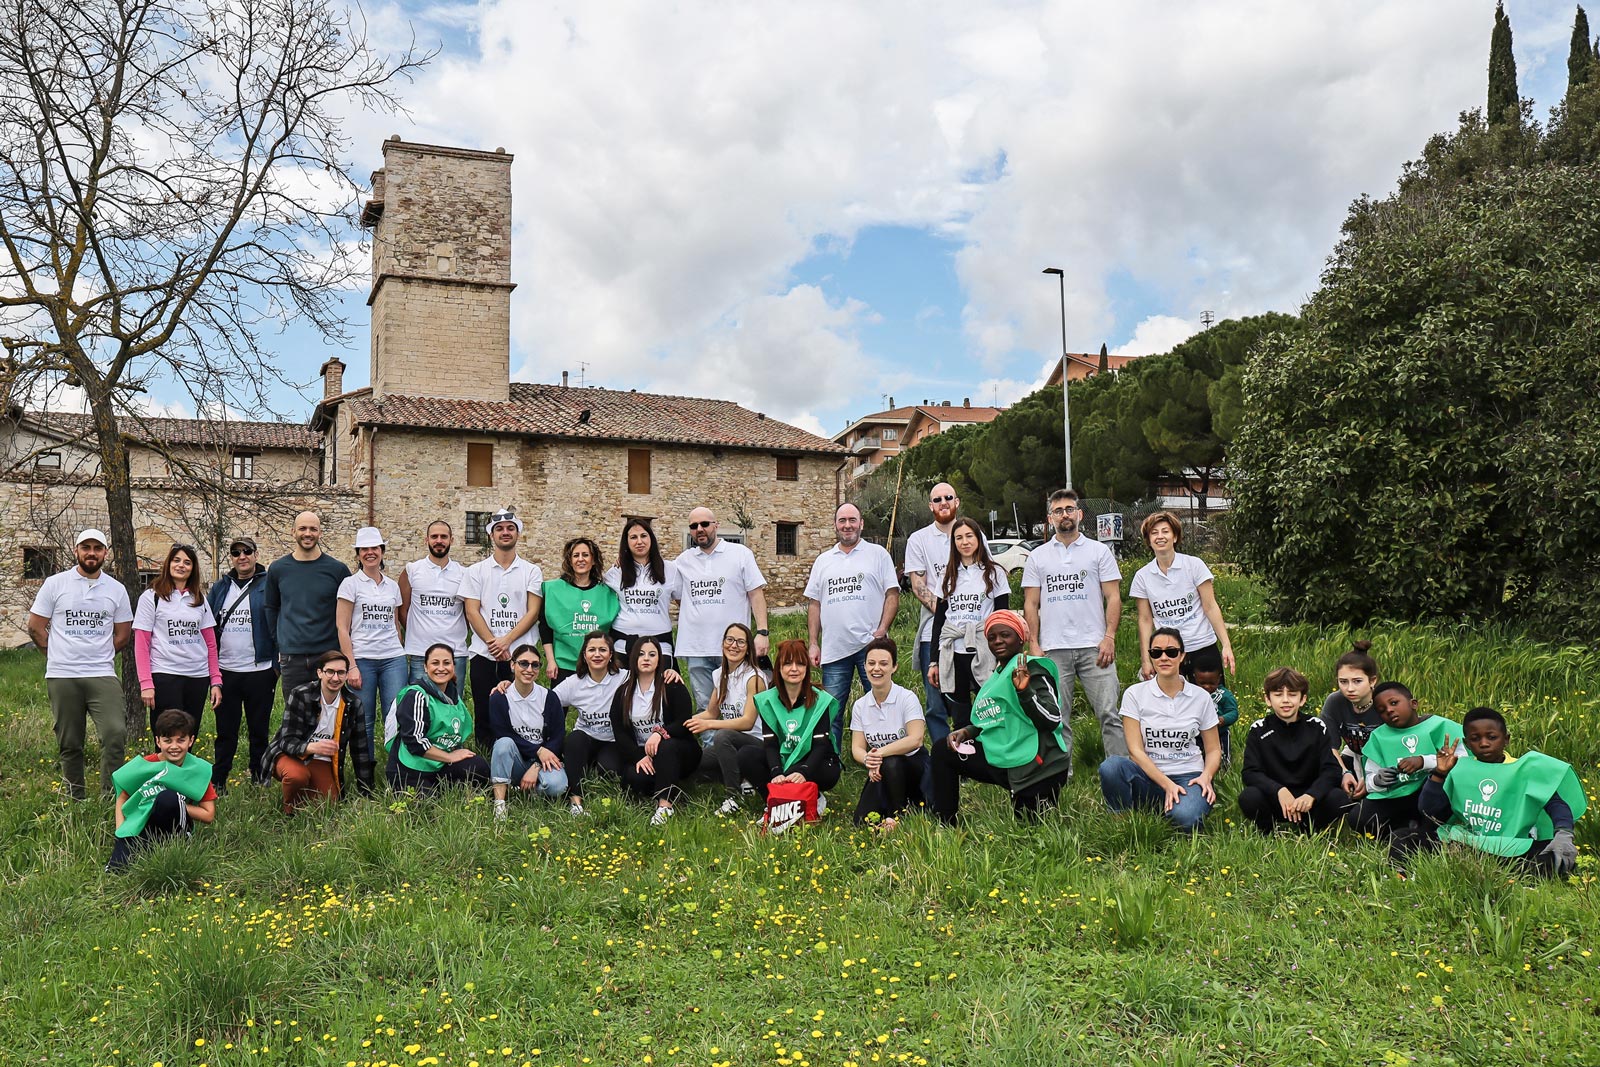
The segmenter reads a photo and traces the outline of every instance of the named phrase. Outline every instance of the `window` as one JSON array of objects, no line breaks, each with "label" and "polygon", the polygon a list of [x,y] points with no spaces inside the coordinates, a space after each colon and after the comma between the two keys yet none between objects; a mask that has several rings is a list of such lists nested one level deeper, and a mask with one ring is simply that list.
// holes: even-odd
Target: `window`
[{"label": "window", "polygon": [[468,443],[467,448],[467,486],[493,486],[493,445],[489,443]]},{"label": "window", "polygon": [[776,528],[776,555],[781,556],[797,556],[797,551],[799,523],[778,522]]},{"label": "window", "polygon": [[881,439],[884,441],[892,441],[897,439],[897,430],[886,428],[881,431]]},{"label": "window", "polygon": [[62,466],[62,457],[60,452],[51,451],[40,453],[35,460],[35,468],[39,470],[60,470]]},{"label": "window", "polygon": [[799,481],[799,458],[795,456],[777,456],[776,461],[776,479],[784,481]]},{"label": "window", "polygon": [[231,476],[236,479],[245,480],[253,479],[253,467],[255,455],[250,453],[235,453],[231,458]]},{"label": "window", "polygon": [[149,589],[156,578],[159,572],[153,569],[141,569],[138,573],[139,582],[141,591]]},{"label": "window", "polygon": [[466,543],[470,545],[488,545],[487,529],[490,512],[466,512],[465,535]]},{"label": "window", "polygon": [[651,451],[647,449],[629,448],[628,453],[628,494],[648,495],[651,491]]},{"label": "window", "polygon": [[[719,540],[737,544],[746,544],[746,536],[744,531],[735,526],[726,526],[719,523],[718,533]],[[683,548],[687,550],[696,547],[691,534],[686,530],[683,535]]]},{"label": "window", "polygon": [[35,547],[23,547],[23,580],[43,580],[60,569],[57,562],[57,554],[54,549]]}]

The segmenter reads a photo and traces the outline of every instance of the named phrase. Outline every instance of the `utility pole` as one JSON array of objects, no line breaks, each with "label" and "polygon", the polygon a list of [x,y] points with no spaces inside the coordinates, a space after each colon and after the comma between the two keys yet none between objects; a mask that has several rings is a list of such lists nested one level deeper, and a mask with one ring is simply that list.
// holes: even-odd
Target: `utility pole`
[{"label": "utility pole", "polygon": [[1068,404],[1068,382],[1069,376],[1064,295],[1064,270],[1057,267],[1044,268],[1043,273],[1057,276],[1059,285],[1062,349],[1063,428],[1065,453],[1065,488],[1069,489],[1073,488],[1070,427],[1070,416]]}]

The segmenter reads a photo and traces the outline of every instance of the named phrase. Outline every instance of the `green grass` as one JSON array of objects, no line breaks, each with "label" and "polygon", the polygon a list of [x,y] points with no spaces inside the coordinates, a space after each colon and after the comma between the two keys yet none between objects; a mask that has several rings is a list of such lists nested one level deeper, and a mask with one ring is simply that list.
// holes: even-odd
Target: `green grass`
[{"label": "green grass", "polygon": [[[283,820],[270,793],[236,781],[213,828],[150,854],[119,879],[100,873],[110,845],[110,811],[97,801],[75,806],[52,794],[54,751],[38,655],[0,654],[0,751],[6,755],[0,786],[0,1045],[6,1061],[81,1064],[525,1064],[948,1064],[1422,1064],[1593,1063],[1600,1040],[1596,1003],[1595,819],[1579,823],[1582,867],[1567,884],[1526,883],[1494,860],[1455,851],[1421,861],[1409,880],[1398,880],[1375,844],[1355,839],[1260,838],[1233,819],[1237,770],[1222,776],[1223,802],[1199,837],[1177,838],[1152,816],[1108,817],[1093,777],[1099,731],[1079,717],[1077,775],[1059,811],[1033,827],[1015,825],[997,789],[964,788],[972,820],[952,831],[913,815],[891,836],[850,829],[846,816],[862,779],[848,774],[825,824],[778,838],[711,814],[717,791],[701,790],[664,830],[605,783],[589,791],[592,817],[574,821],[556,804],[519,804],[501,829],[479,798],[381,799]],[[1537,746],[1576,764],[1592,794],[1600,751],[1600,656],[1535,644],[1505,632],[1391,626],[1369,632],[1386,675],[1409,681],[1430,708],[1455,716],[1477,702],[1499,705],[1511,720],[1514,748]],[[1264,710],[1252,686],[1279,662],[1307,671],[1320,698],[1352,634],[1241,626],[1235,638],[1243,729]],[[1232,622],[1252,619],[1250,582],[1219,574],[1220,596]],[[1136,658],[1128,620],[1118,649],[1125,681]]]}]

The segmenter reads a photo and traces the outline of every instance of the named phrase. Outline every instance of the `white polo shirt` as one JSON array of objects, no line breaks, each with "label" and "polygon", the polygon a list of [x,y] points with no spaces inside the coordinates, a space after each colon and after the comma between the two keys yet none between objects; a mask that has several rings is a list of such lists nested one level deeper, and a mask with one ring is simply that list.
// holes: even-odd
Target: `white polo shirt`
[{"label": "white polo shirt", "polygon": [[883,703],[879,704],[870,686],[865,694],[854,702],[851,713],[850,730],[864,733],[869,749],[881,748],[907,736],[907,724],[914,719],[926,721],[920,699],[909,690],[897,684],[891,684],[889,692]]},{"label": "white polo shirt", "polygon": [[[475,599],[480,602],[480,611],[492,635],[499,638],[512,631],[528,612],[528,593],[539,594],[544,582],[540,566],[518,556],[509,567],[500,566],[493,554],[467,568],[459,592],[462,600]],[[471,655],[493,658],[482,640],[473,632],[468,640],[468,651]],[[537,644],[537,633],[528,638],[530,643]]]},{"label": "white polo shirt", "polygon": [[443,567],[438,566],[429,556],[407,564],[405,571],[411,592],[410,604],[407,612],[404,650],[407,655],[422,656],[428,647],[438,643],[449,644],[456,656],[466,655],[468,631],[460,592],[468,569],[452,559]]},{"label": "white polo shirt", "polygon": [[1163,574],[1155,559],[1140,568],[1131,581],[1129,598],[1148,600],[1156,628],[1171,627],[1179,630],[1186,650],[1191,651],[1217,643],[1217,634],[1204,612],[1199,592],[1199,585],[1213,580],[1213,574],[1200,558],[1177,552],[1167,572]]},{"label": "white polo shirt", "polygon": [[614,741],[614,735],[610,715],[610,711],[615,693],[629,677],[629,671],[619,670],[604,676],[599,682],[592,679],[587,671],[566,676],[553,690],[564,707],[575,709],[578,713],[572,729],[581,730],[598,741]]},{"label": "white polo shirt", "polygon": [[115,676],[114,624],[133,621],[133,610],[125,588],[119,581],[102,571],[94,578],[86,578],[75,568],[45,578],[30,608],[30,612],[50,620],[45,678],[81,678]]},{"label": "white polo shirt", "polygon": [[513,731],[523,740],[537,747],[544,746],[545,716],[550,690],[536,682],[527,697],[521,696],[515,684],[507,688],[503,695],[507,701],[509,722]]},{"label": "white polo shirt", "polygon": [[675,561],[678,574],[678,594],[680,601],[676,654],[683,657],[720,657],[723,634],[729,625],[736,622],[749,625],[751,621],[748,593],[767,584],[749,549],[742,545],[719,538],[709,553],[697,547],[685,551]]},{"label": "white polo shirt", "polygon": [[1120,712],[1122,717],[1138,720],[1143,736],[1145,752],[1158,769],[1167,775],[1199,773],[1204,767],[1204,756],[1197,739],[1204,730],[1218,725],[1219,721],[1212,698],[1205,690],[1185,680],[1181,692],[1170,698],[1160,689],[1157,679],[1152,678],[1127,687],[1123,693]]},{"label": "white polo shirt", "polygon": [[[940,530],[935,522],[913,532],[907,539],[903,566],[907,573],[923,573],[927,586],[936,599],[940,594],[951,548],[951,535]],[[926,606],[922,606],[917,637],[918,642],[931,640],[933,614]]]},{"label": "white polo shirt", "polygon": [[626,589],[622,587],[622,573],[619,566],[614,566],[605,571],[602,580],[618,594],[619,612],[613,623],[613,629],[624,634],[642,636],[670,633],[672,629],[670,602],[678,597],[678,569],[674,561],[664,561],[664,581],[657,584],[646,566],[636,572],[634,584]]},{"label": "white polo shirt", "polygon": [[150,660],[152,673],[210,678],[209,654],[203,638],[203,630],[215,628],[215,619],[208,604],[203,598],[198,606],[193,604],[191,594],[187,590],[177,589],[159,601],[153,590],[145,590],[140,596],[134,615],[134,629],[151,632]]},{"label": "white polo shirt", "polygon": [[1121,580],[1115,557],[1106,546],[1085,536],[1081,530],[1074,541],[1065,545],[1055,536],[1032,551],[1024,566],[1021,587],[1039,589],[1039,645],[1045,650],[1087,648],[1097,647],[1106,634],[1105,602],[1100,583]]},{"label": "white polo shirt", "polygon": [[820,604],[821,662],[829,663],[854,655],[870,642],[881,619],[888,590],[899,590],[892,558],[883,547],[861,539],[849,553],[837,544],[814,560],[803,596]]},{"label": "white polo shirt", "polygon": [[356,658],[377,660],[394,658],[405,654],[398,630],[398,611],[401,600],[401,592],[397,582],[381,573],[375,582],[361,570],[340,581],[336,599],[352,603],[351,640],[353,653]]}]

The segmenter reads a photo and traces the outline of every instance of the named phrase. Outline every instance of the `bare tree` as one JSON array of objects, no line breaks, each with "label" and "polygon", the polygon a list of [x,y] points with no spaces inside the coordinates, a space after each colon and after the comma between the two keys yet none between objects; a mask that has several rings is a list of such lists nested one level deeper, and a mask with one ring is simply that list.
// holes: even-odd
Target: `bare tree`
[{"label": "bare tree", "polygon": [[130,595],[138,592],[128,449],[117,419],[130,413],[129,397],[156,380],[229,383],[228,402],[245,411],[261,411],[280,373],[260,340],[292,319],[344,341],[338,295],[364,268],[353,217],[359,189],[350,175],[340,109],[400,110],[395,88],[430,58],[412,46],[387,54],[370,43],[358,11],[327,0],[0,0],[0,326],[11,361],[5,377],[12,385],[41,377],[82,389],[100,456],[112,548]]}]

